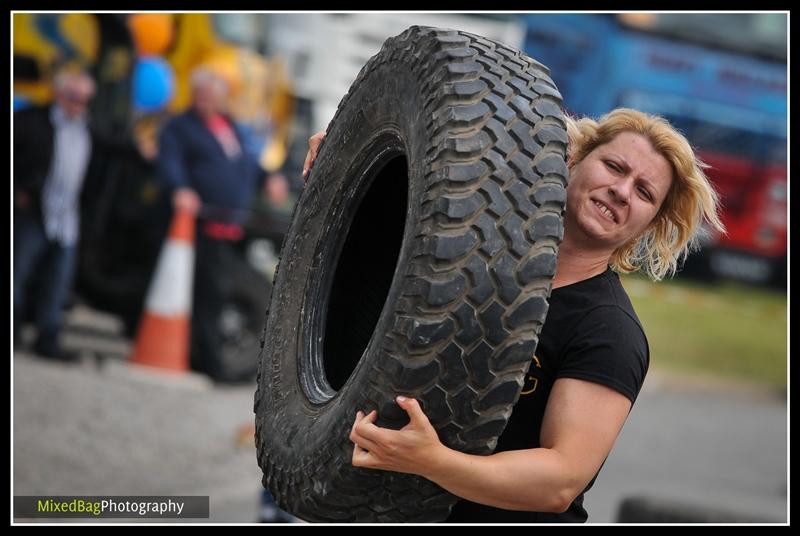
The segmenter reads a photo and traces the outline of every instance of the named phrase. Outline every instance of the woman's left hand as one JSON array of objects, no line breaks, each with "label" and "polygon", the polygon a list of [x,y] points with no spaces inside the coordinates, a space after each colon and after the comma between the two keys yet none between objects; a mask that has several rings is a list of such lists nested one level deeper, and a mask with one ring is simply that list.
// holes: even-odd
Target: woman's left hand
[{"label": "woman's left hand", "polygon": [[395,399],[399,406],[409,414],[410,422],[400,430],[393,430],[376,426],[377,411],[373,410],[368,415],[358,412],[350,434],[350,440],[355,444],[352,459],[352,466],[423,475],[436,464],[437,457],[445,448],[440,441],[436,432],[416,399],[399,396]]}]

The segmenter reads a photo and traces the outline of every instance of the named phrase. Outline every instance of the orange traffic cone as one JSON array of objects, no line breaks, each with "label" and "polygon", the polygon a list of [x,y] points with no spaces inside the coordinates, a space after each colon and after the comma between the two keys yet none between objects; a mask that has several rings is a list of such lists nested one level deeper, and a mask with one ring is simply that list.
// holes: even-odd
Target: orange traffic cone
[{"label": "orange traffic cone", "polygon": [[163,368],[175,371],[187,371],[189,367],[189,343],[192,290],[195,256],[194,248],[195,226],[195,218],[191,213],[179,210],[174,216],[167,240],[161,251],[153,279],[148,290],[144,313],[137,334],[134,350],[130,362]]}]

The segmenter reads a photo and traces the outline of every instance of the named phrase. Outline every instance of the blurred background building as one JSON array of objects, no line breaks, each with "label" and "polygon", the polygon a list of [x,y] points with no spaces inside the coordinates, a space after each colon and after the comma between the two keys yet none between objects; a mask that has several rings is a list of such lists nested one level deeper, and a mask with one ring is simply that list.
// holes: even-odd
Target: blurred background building
[{"label": "blurred background building", "polygon": [[[14,15],[14,108],[49,100],[48,80],[56,64],[75,60],[91,67],[100,82],[94,109],[97,127],[112,137],[131,138],[139,147],[152,148],[162,114],[179,112],[188,105],[188,77],[191,70],[201,64],[220,70],[235,89],[231,112],[250,135],[250,149],[259,153],[264,168],[298,178],[310,135],[325,128],[340,101],[361,68],[387,38],[414,24],[455,28],[489,37],[519,48],[549,66],[570,114],[596,116],[622,105],[664,115],[688,136],[710,167],[708,172],[723,197],[723,218],[729,234],[705,237],[703,251],[689,259],[684,273],[709,278],[728,278],[785,288],[787,253],[787,17],[785,13],[687,14],[661,13],[591,14],[390,14],[358,13],[76,14],[18,13]],[[108,189],[110,184],[142,182],[143,173],[126,181],[113,178],[131,167],[118,164],[126,156],[115,153],[113,160],[94,165],[103,181],[89,181],[89,188]],[[261,244],[251,253],[269,266],[277,246]],[[156,200],[152,183],[141,190],[144,204]]]}]

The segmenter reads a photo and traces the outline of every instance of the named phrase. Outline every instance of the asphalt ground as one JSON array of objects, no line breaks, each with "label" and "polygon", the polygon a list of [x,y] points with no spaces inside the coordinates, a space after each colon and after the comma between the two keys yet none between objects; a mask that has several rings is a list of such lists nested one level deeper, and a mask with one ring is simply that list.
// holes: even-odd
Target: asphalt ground
[{"label": "asphalt ground", "polygon": [[[251,428],[254,384],[222,387],[193,372],[176,375],[126,363],[130,348],[114,319],[80,308],[71,312],[64,345],[81,351],[81,363],[68,365],[45,360],[20,350],[13,353],[13,495],[207,495],[210,499],[210,518],[190,521],[220,523],[252,523],[258,519],[261,471],[257,466]],[[621,503],[630,498],[646,499],[661,514],[690,509],[709,513],[718,522],[787,522],[787,396],[748,385],[700,380],[651,372],[637,402],[594,487],[585,498],[590,523],[610,523],[618,521]],[[46,520],[16,519],[21,522]]]}]

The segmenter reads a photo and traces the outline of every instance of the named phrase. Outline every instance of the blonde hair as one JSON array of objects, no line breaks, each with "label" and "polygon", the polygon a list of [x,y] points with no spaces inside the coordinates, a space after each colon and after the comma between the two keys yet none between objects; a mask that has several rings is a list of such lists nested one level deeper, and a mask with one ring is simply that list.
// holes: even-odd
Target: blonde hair
[{"label": "blonde hair", "polygon": [[664,118],[625,108],[618,108],[596,120],[588,118],[576,119],[566,117],[569,141],[568,152],[568,165],[570,169],[598,147],[611,141],[622,132],[631,132],[641,135],[649,140],[655,150],[666,158],[673,170],[673,180],[669,191],[657,215],[643,233],[615,250],[611,255],[610,264],[615,271],[626,273],[641,270],[656,282],[668,274],[673,276],[680,262],[697,247],[697,241],[703,222],[720,233],[724,233],[724,227],[718,216],[719,198],[704,172],[708,166],[698,158],[686,138],[669,124]]}]

